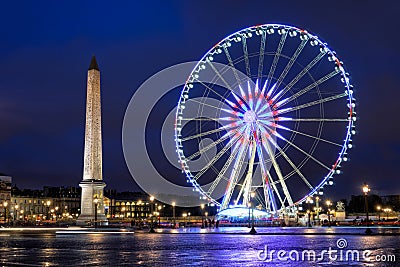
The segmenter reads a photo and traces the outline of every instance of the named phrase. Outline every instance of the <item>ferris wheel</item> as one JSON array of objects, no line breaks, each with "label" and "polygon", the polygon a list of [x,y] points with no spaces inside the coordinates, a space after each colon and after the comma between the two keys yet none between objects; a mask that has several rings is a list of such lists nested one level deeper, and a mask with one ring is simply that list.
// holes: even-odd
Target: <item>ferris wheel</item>
[{"label": "ferris wheel", "polygon": [[222,211],[234,205],[247,206],[251,203],[268,212],[275,213],[298,204],[315,194],[322,195],[324,186],[333,185],[333,177],[341,173],[341,165],[348,160],[347,151],[353,146],[352,137],[355,133],[355,100],[348,73],[334,51],[316,36],[304,30],[292,26],[276,24],[266,24],[246,28],[229,35],[211,48],[198,62],[190,74],[182,90],[177,108],[175,126],[175,142],[180,164],[189,184],[200,194],[200,198],[218,205]]}]

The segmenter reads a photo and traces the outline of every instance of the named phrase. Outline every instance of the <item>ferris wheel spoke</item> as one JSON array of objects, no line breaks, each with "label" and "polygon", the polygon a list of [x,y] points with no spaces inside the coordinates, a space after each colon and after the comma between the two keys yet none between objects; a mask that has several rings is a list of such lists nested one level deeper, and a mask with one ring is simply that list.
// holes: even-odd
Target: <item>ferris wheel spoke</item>
[{"label": "ferris wheel spoke", "polygon": [[272,138],[268,138],[267,141],[271,142],[274,146],[281,154],[293,169],[299,176],[308,187],[312,190],[314,189],[314,188],[301,172],[299,169],[292,161],[284,151]]},{"label": "ferris wheel spoke", "polygon": [[223,47],[223,49],[225,53],[227,60],[228,58],[228,63],[230,67],[231,67],[238,85],[240,84],[240,79],[238,75],[237,70],[233,62],[229,52],[226,43]]},{"label": "ferris wheel spoke", "polygon": [[264,54],[266,42],[266,32],[264,31],[262,31],[261,42],[260,46],[259,59],[258,70],[258,74],[257,76],[259,81],[261,82],[263,70],[264,58]]},{"label": "ferris wheel spoke", "polygon": [[212,118],[205,117],[203,118],[183,118],[180,120],[185,121],[238,121],[238,118],[232,117],[228,117]]},{"label": "ferris wheel spoke", "polygon": [[240,170],[244,164],[244,160],[243,160],[246,154],[246,152],[248,148],[248,143],[246,140],[245,142],[241,147],[236,158],[228,183],[226,193],[222,201],[221,206],[222,209],[226,209],[228,206],[232,196],[234,188],[237,186],[237,183],[240,172]]},{"label": "ferris wheel spoke", "polygon": [[246,73],[249,78],[251,78],[250,64],[249,61],[248,51],[246,37],[245,35],[242,35],[242,39],[241,37],[243,50],[244,57],[246,68]]},{"label": "ferris wheel spoke", "polygon": [[270,157],[272,164],[276,173],[278,177],[278,179],[282,187],[285,197],[288,202],[289,205],[293,205],[293,203],[292,199],[285,182],[280,168],[279,164],[278,164],[273,151],[269,143],[270,142],[261,142],[268,153]]},{"label": "ferris wheel spoke", "polygon": [[326,165],[317,159],[313,156],[302,149],[289,140],[285,138],[281,135],[279,133],[275,132],[274,134],[280,139],[288,143],[288,144],[304,154],[306,156],[309,158],[310,158],[317,163],[322,167],[328,170],[329,171],[332,169],[330,168]]},{"label": "ferris wheel spoke", "polygon": [[222,131],[231,129],[236,128],[242,125],[238,124],[240,123],[235,122],[230,124],[229,124],[210,131],[204,132],[186,137],[181,140],[182,142],[194,139],[199,138],[215,133]]},{"label": "ferris wheel spoke", "polygon": [[342,147],[342,145],[325,139],[315,136],[304,133],[299,131],[293,130],[291,129],[278,124],[276,126],[277,128],[292,132],[296,134],[302,135],[313,139],[327,143],[333,145],[337,146]]},{"label": "ferris wheel spoke", "polygon": [[283,109],[279,109],[276,111],[278,115],[294,111],[309,107],[320,104],[324,103],[338,99],[348,96],[348,94],[346,91],[345,93],[339,94],[321,99],[307,103],[292,107]]},{"label": "ferris wheel spoke", "polygon": [[275,53],[274,59],[268,74],[268,79],[271,83],[274,76],[275,71],[284,45],[288,34],[287,30],[282,36],[279,43],[278,47]]},{"label": "ferris wheel spoke", "polygon": [[240,146],[240,143],[236,143],[233,150],[228,159],[225,163],[224,165],[218,173],[217,177],[216,178],[213,182],[210,187],[207,191],[207,195],[211,196],[211,195],[214,191],[216,187],[224,176],[228,168],[236,157],[237,155],[238,150]]},{"label": "ferris wheel spoke", "polygon": [[242,128],[236,131],[237,130],[232,130],[230,131],[220,138],[218,140],[214,141],[205,147],[196,152],[190,156],[185,158],[189,161],[197,157],[207,151],[213,147],[214,147],[230,137],[235,134],[240,134],[243,127],[245,127],[246,126],[242,126]]},{"label": "ferris wheel spoke", "polygon": [[205,87],[209,90],[216,94],[217,95],[222,99],[225,99],[225,97],[219,93],[209,86],[204,83],[200,80],[196,79],[196,81]]},{"label": "ferris wheel spoke", "polygon": [[190,99],[190,102],[194,102],[197,103],[202,106],[205,106],[213,108],[217,110],[220,110],[221,108],[222,107],[215,106],[211,104],[204,102],[199,101],[195,99]]},{"label": "ferris wheel spoke", "polygon": [[248,93],[248,102],[251,110],[252,108],[253,110],[253,95],[251,89],[250,83],[251,82],[247,81]]},{"label": "ferris wheel spoke", "polygon": [[228,88],[231,92],[232,90],[232,88],[231,87],[224,78],[221,74],[212,63],[211,61],[207,61],[210,66],[212,69],[225,85],[227,89]]},{"label": "ferris wheel spoke", "polygon": [[[336,75],[340,73],[340,71],[336,70],[335,70],[330,73],[326,75],[318,80],[314,82],[308,86],[302,89],[296,93],[289,97],[276,103],[276,107],[280,107],[292,101],[297,98],[306,93],[312,89],[325,82]],[[280,98],[276,99],[279,100],[279,99]]]},{"label": "ferris wheel spoke", "polygon": [[219,152],[210,160],[207,163],[202,169],[202,170],[197,173],[194,177],[194,180],[198,180],[205,172],[219,160],[222,156],[224,154],[228,151],[241,136],[239,135],[240,136],[236,136],[229,141],[227,145],[222,148],[220,152]]},{"label": "ferris wheel spoke", "polygon": [[[348,122],[348,119],[336,118],[298,118],[280,117],[276,117],[275,120],[278,121],[285,121],[304,122]],[[263,121],[262,119],[261,121]]]},{"label": "ferris wheel spoke", "polygon": [[[265,97],[265,91],[267,86],[268,80],[266,80],[260,94],[258,96],[255,109],[256,114],[259,111],[257,111],[262,101]],[[258,83],[258,80],[257,81]]]},{"label": "ferris wheel spoke", "polygon": [[289,91],[309,70],[323,58],[326,53],[324,50],[323,52],[321,52],[305,67],[297,74],[293,80],[288,83],[283,89],[281,95],[275,100],[277,101]]},{"label": "ferris wheel spoke", "polygon": [[[302,41],[289,61],[285,67],[285,69],[283,70],[276,83],[277,85],[277,89],[280,86],[287,74],[288,74],[294,63],[302,51],[306,44],[308,40],[309,39],[304,39],[306,40],[302,40]],[[273,102],[279,97],[280,93],[277,93],[272,99]],[[279,92],[283,92],[282,90]]]},{"label": "ferris wheel spoke", "polygon": [[272,206],[273,213],[277,211],[277,208],[275,198],[272,190],[271,185],[273,186],[276,193],[281,204],[281,205],[285,205],[281,197],[279,192],[276,187],[277,186],[273,184],[273,180],[268,170],[268,168],[266,168],[261,146],[260,142],[258,142],[257,145],[257,153],[259,157],[259,162],[261,170],[262,176],[262,181],[264,193],[264,199],[266,207],[268,207]]}]

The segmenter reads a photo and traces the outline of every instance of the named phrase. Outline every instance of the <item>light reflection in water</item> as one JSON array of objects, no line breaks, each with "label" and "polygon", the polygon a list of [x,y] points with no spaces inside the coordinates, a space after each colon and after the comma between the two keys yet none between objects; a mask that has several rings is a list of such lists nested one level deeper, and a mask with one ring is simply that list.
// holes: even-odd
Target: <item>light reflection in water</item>
[{"label": "light reflection in water", "polygon": [[[13,234],[0,238],[0,265],[57,266],[80,266],[84,265],[97,266],[130,266],[134,265],[149,266],[202,266],[206,265],[221,266],[259,266],[264,264],[257,257],[257,252],[266,246],[270,249],[279,250],[294,250],[313,249],[320,251],[329,247],[335,247],[337,239],[343,237],[347,239],[350,248],[365,249],[370,249],[374,255],[384,253],[396,254],[399,261],[400,255],[398,244],[398,236],[374,236],[354,235],[361,229],[340,229],[351,235],[339,236],[334,234],[337,228],[323,230],[329,235],[299,235],[299,233],[310,233],[316,229],[302,229],[286,228],[279,231],[288,231],[294,234],[282,235],[254,235],[236,234],[234,229],[203,230],[185,229],[183,234],[181,229],[176,229],[167,234],[163,233],[150,234],[146,232],[120,235],[113,234],[67,235],[29,235]],[[315,266],[315,263],[303,262],[297,266]],[[390,266],[375,261],[372,266]],[[294,264],[278,263],[274,266],[291,266]],[[352,266],[361,266],[366,263],[352,262]],[[277,231],[276,229],[260,229],[261,232]],[[204,231],[215,231],[210,234],[200,234]],[[336,264],[327,261],[320,264]],[[247,232],[248,228],[242,228],[243,233]]]}]

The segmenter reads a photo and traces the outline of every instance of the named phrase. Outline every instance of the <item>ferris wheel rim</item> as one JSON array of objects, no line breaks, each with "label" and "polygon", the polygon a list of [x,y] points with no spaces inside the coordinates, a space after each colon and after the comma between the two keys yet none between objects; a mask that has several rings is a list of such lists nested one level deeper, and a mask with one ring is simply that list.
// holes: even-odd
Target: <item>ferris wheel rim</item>
[{"label": "ferris wheel rim", "polygon": [[[248,32],[254,32],[261,29],[264,30],[269,29],[278,30],[276,29],[292,30],[305,35],[308,38],[314,40],[319,47],[325,50],[326,54],[332,56],[334,61],[337,66],[338,70],[344,78],[343,84],[344,83],[348,97],[348,105],[350,105],[350,113],[348,121],[345,139],[336,161],[332,168],[328,173],[315,188],[302,198],[295,202],[289,206],[295,206],[305,201],[308,197],[319,193],[319,189],[323,188],[337,171],[337,167],[342,163],[344,156],[352,145],[352,137],[354,130],[354,123],[355,119],[353,89],[346,71],[343,66],[343,63],[339,60],[334,51],[330,49],[326,43],[322,42],[319,37],[299,28],[290,25],[278,24],[264,24],[249,27],[242,29],[231,34],[224,38],[206,52],[193,69],[185,83],[184,89],[192,82],[190,79],[195,72],[200,68],[201,64],[207,60],[207,57],[214,55],[213,51],[219,46],[227,41],[231,41],[236,36]],[[221,205],[218,201],[209,196],[196,181],[191,181],[196,191],[200,192],[207,200],[219,206]],[[178,153],[179,160],[181,161],[183,169],[187,176],[192,176],[189,168],[184,161],[185,157],[183,157]],[[182,99],[184,99],[184,90],[182,90],[179,100],[176,114],[177,118],[180,110],[180,104]],[[179,143],[177,140],[177,131],[175,126],[175,134],[176,138],[175,140],[177,149],[179,149]],[[191,88],[187,88],[189,92]]]}]

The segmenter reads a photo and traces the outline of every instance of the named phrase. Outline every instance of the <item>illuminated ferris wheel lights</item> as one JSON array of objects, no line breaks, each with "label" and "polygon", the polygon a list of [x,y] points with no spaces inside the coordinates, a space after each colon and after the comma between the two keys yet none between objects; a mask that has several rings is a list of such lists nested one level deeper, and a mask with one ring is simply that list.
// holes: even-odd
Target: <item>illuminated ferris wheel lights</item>
[{"label": "illuminated ferris wheel lights", "polygon": [[298,36],[297,35],[297,31],[295,30],[290,30],[289,32],[289,36],[292,37]]},{"label": "illuminated ferris wheel lights", "polygon": [[[201,193],[200,199],[205,199],[225,209],[232,203],[240,203],[247,206],[249,193],[255,189],[259,197],[258,202],[268,211],[275,213],[296,203],[292,199],[298,193],[290,188],[292,179],[301,179],[311,196],[323,195],[323,186],[333,185],[332,176],[342,173],[339,164],[348,160],[346,150],[353,147],[351,136],[356,133],[354,125],[356,118],[353,90],[348,74],[334,52],[316,36],[312,35],[305,31],[291,26],[275,24],[265,24],[241,30],[230,35],[209,50],[203,57],[190,75],[182,92],[176,117],[176,137],[180,136],[185,121],[199,120],[200,124],[193,129],[193,134],[176,141],[177,148],[193,144],[187,140],[195,139],[199,142],[211,134],[218,133],[212,145],[199,146],[199,150],[187,157],[178,149],[178,155],[182,160],[182,166],[190,183],[195,187],[194,191]],[[222,105],[208,106],[216,109],[216,113],[206,119],[202,110],[194,119],[189,111],[198,106],[197,101],[192,101],[188,94],[193,84],[208,64],[221,80],[231,74],[235,76],[236,82],[228,83],[229,92],[221,94],[221,102],[226,103],[224,109]],[[300,140],[295,136],[302,136],[325,143],[341,147],[334,166],[329,168],[328,159],[324,154],[314,154],[315,147],[307,148],[297,144]],[[321,131],[315,132],[304,132],[299,126],[299,122],[305,125],[318,124],[322,127],[326,123],[340,124],[347,128],[344,136],[321,135]],[[192,175],[189,167],[191,161],[214,146],[222,144],[222,150],[209,160],[204,170]],[[317,113],[309,112],[309,116],[300,116],[297,111],[313,106],[336,100],[339,106],[349,111],[346,121],[346,113],[337,115],[328,108],[323,107],[327,113]],[[302,167],[308,160],[313,161],[330,172],[320,184]],[[254,158],[258,158],[261,174],[269,183],[253,185],[252,176],[241,174],[254,165]],[[217,58],[233,68],[232,73],[219,72],[216,68],[217,63],[210,63],[215,55],[223,53]],[[199,185],[198,179],[205,177],[206,170],[213,170],[216,175],[210,188]],[[321,63],[330,68],[331,72],[327,74],[323,71],[315,74],[314,83],[309,84],[304,75],[318,69]],[[338,88],[343,88],[340,82],[344,83],[345,91],[341,93],[329,90],[331,84],[320,85],[334,76]],[[215,90],[212,86],[197,84],[194,88],[195,92],[204,91],[204,95],[214,92],[219,95],[221,91]],[[297,49],[293,49],[292,54],[282,62],[282,49],[293,48],[284,43],[297,44]],[[218,204],[219,194],[215,189],[220,186],[227,187],[222,202]],[[219,122],[220,126],[210,130],[204,127],[208,120]],[[296,72],[294,66],[307,58],[309,64]],[[296,162],[301,153],[307,160],[297,166]],[[310,46],[314,47],[315,54],[307,54]],[[322,91],[323,95],[307,94]],[[271,63],[266,73],[265,63]],[[281,40],[271,42],[266,38]],[[284,132],[291,133],[290,140]],[[273,34],[276,30],[278,34],[273,36],[265,36]],[[299,38],[287,38],[287,34],[291,37],[299,36]],[[182,111],[183,104],[188,106]]]},{"label": "illuminated ferris wheel lights", "polygon": [[313,38],[310,42],[311,47],[312,46],[314,46],[318,45],[318,40],[314,39]]},{"label": "illuminated ferris wheel lights", "polygon": [[278,30],[278,34],[280,34],[281,35],[286,33],[286,29],[284,28],[279,28]]},{"label": "illuminated ferris wheel lights", "polygon": [[308,35],[304,33],[301,33],[300,35],[300,39],[303,41],[305,41],[309,39]]},{"label": "illuminated ferris wheel lights", "polygon": [[236,42],[240,42],[242,38],[238,35],[237,35],[232,39]]},{"label": "illuminated ferris wheel lights", "polygon": [[273,27],[268,27],[266,31],[268,34],[273,34],[274,32],[274,31]]},{"label": "illuminated ferris wheel lights", "polygon": [[262,28],[258,28],[256,31],[256,35],[262,35],[263,33],[263,32]]},{"label": "illuminated ferris wheel lights", "polygon": [[352,140],[351,139],[348,143],[347,147],[350,148],[354,147],[353,146]]}]

